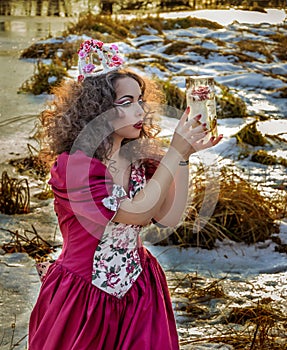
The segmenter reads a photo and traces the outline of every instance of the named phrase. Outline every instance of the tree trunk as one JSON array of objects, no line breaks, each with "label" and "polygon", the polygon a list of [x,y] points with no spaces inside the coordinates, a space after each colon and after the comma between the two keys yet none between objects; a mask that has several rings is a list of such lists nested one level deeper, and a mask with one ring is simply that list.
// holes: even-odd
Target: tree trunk
[{"label": "tree trunk", "polygon": [[50,16],[60,16],[60,0],[49,0],[48,11],[47,15]]},{"label": "tree trunk", "polygon": [[1,0],[0,3],[0,15],[7,16],[11,15],[11,1],[9,0]]},{"label": "tree trunk", "polygon": [[101,12],[102,14],[106,14],[108,15],[113,13],[113,5],[114,1],[106,0],[102,0],[101,3]]},{"label": "tree trunk", "polygon": [[36,3],[36,16],[41,16],[42,12],[42,0],[37,0]]}]

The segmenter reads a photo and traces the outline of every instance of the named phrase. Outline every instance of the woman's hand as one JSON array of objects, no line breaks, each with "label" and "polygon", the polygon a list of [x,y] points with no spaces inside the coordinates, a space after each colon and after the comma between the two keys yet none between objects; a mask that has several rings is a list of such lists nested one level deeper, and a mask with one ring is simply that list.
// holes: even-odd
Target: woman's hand
[{"label": "woman's hand", "polygon": [[200,114],[189,121],[187,119],[189,112],[188,108],[181,118],[175,130],[170,147],[162,159],[154,174],[143,189],[136,194],[132,200],[128,199],[122,200],[120,207],[112,221],[129,224],[142,225],[148,225],[153,217],[164,224],[173,226],[175,221],[179,220],[186,205],[189,169],[178,165],[181,160],[187,160],[192,153],[214,146],[221,140],[222,135],[216,138],[211,138],[204,144],[204,139],[209,132],[204,124],[200,123]]},{"label": "woman's hand", "polygon": [[222,139],[223,135],[219,135],[217,138],[211,137],[206,141],[206,137],[209,133],[205,123],[201,124],[200,119],[201,115],[198,115],[191,119],[187,120],[189,112],[189,106],[182,116],[176,128],[171,142],[171,146],[181,155],[184,160],[187,160],[191,154],[214,146]]}]

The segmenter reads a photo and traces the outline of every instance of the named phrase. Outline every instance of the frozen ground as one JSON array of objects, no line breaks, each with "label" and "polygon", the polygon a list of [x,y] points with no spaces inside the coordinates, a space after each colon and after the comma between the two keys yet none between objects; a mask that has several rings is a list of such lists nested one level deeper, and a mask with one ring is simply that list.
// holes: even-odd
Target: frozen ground
[{"label": "frozen ground", "polygon": [[[281,25],[286,15],[281,11],[268,10],[268,15],[231,10],[224,13],[213,11],[200,11],[192,14],[221,22],[226,26],[222,29],[214,31],[203,28],[178,29],[164,32],[164,38],[196,43],[213,51],[213,54],[206,58],[190,51],[181,56],[164,55],[163,38],[156,33],[132,39],[129,45],[118,43],[125,53],[137,50],[149,56],[151,51],[169,60],[169,73],[172,79],[179,87],[184,88],[184,76],[199,73],[215,76],[216,81],[225,84],[245,100],[251,113],[265,113],[271,119],[257,124],[265,134],[279,134],[285,138],[287,133],[287,98],[279,98],[275,89],[286,86],[287,64],[274,57],[268,64],[264,58],[253,53],[255,60],[242,65],[237,61],[235,53],[235,43],[241,38],[273,45],[267,38],[267,34],[280,32],[286,35],[286,30]],[[225,241],[217,244],[216,248],[210,251],[192,248],[183,250],[173,247],[148,246],[150,250],[156,255],[166,271],[170,285],[176,274],[198,274],[206,279],[224,278],[224,288],[235,304],[243,303],[263,297],[269,297],[284,309],[286,302],[287,256],[274,251],[274,244],[270,241],[250,246]],[[0,254],[0,306],[0,349],[7,350],[23,338],[16,349],[25,350],[28,318],[37,295],[40,285],[34,266],[34,261],[24,254],[1,255]],[[19,81],[13,85],[9,77],[16,73],[18,80],[34,70],[32,63],[25,62],[27,70],[23,76],[22,66],[18,64],[14,54],[9,64],[6,54],[11,40],[5,38],[5,53],[1,57],[5,74],[2,80],[1,121],[17,116],[24,108],[30,116],[37,113],[44,99],[21,96],[19,103],[11,104],[11,98],[16,100]],[[56,224],[56,219],[53,213],[52,201],[32,202],[33,212],[26,216],[9,217],[0,214],[1,228],[15,230],[29,229],[33,223],[39,233],[43,233],[48,237],[53,237]],[[20,151],[24,150],[33,124],[28,117],[28,121],[19,121],[0,127],[1,170],[7,167],[7,160]],[[219,132],[224,134],[224,141],[216,148],[214,157],[235,159],[239,149],[232,135],[253,118],[244,120],[238,119],[219,120]],[[177,318],[181,339],[201,338],[215,331],[206,323],[200,322],[196,327],[187,316],[177,312]],[[238,165],[249,168],[252,173],[266,183],[266,174],[269,173],[270,185],[276,181],[286,182],[286,168],[261,166],[246,159]],[[182,349],[232,349],[226,345],[214,344],[197,346],[185,345]],[[162,121],[163,133],[170,134],[174,127],[176,121],[167,118]],[[279,235],[283,242],[287,243],[287,222],[282,220]],[[168,78],[168,72],[146,68],[146,73]],[[0,230],[0,241],[5,243],[9,238],[7,232]],[[272,151],[281,152],[286,157],[286,145]],[[219,39],[227,44],[223,49],[215,39]],[[37,183],[33,183],[33,191],[37,191]],[[223,50],[230,52],[227,56],[222,54]],[[21,48],[26,47],[21,40]],[[187,58],[189,63],[184,63]]]}]

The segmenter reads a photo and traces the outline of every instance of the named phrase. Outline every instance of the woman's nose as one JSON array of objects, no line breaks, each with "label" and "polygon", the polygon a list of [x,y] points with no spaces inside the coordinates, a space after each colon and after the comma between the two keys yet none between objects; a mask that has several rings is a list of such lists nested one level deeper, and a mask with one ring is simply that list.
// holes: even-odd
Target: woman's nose
[{"label": "woman's nose", "polygon": [[136,106],[137,110],[136,109],[137,115],[143,115],[144,113],[143,105],[139,102],[136,102]]}]

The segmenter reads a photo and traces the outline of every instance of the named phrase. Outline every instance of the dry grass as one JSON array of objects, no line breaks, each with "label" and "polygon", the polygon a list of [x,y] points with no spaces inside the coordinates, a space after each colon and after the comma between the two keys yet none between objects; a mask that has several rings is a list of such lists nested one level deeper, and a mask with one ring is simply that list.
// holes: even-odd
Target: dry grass
[{"label": "dry grass", "polygon": [[243,118],[247,116],[247,108],[245,102],[238,97],[231,93],[229,88],[222,85],[220,86],[221,90],[221,94],[216,96],[217,108],[217,117],[222,119],[223,118]]},{"label": "dry grass", "polygon": [[256,162],[261,164],[270,165],[274,165],[278,164],[287,167],[287,159],[281,158],[283,157],[278,157],[268,154],[268,152],[264,150],[258,150],[254,152],[251,157],[251,161]]},{"label": "dry grass", "polygon": [[26,253],[37,261],[41,261],[47,259],[51,253],[55,251],[56,245],[53,245],[42,238],[38,233],[32,224],[32,231],[26,230],[21,234],[17,229],[15,232],[1,228],[3,230],[11,234],[11,240],[7,243],[2,244],[1,248],[3,249],[5,253],[15,253],[19,252]]},{"label": "dry grass", "polygon": [[35,176],[37,178],[44,180],[49,172],[50,169],[47,160],[46,161],[39,158],[39,151],[29,144],[27,145],[29,153],[29,156],[23,158],[11,160],[8,163],[15,167],[20,174],[24,174],[23,173]]},{"label": "dry grass", "polygon": [[32,77],[23,83],[19,90],[20,93],[31,93],[35,95],[41,94],[45,92],[50,93],[53,86],[60,84],[63,79],[68,76],[67,70],[61,63],[59,60],[54,61],[54,63],[48,65],[39,60],[35,67],[35,71]]},{"label": "dry grass", "polygon": [[267,144],[268,142],[266,138],[262,135],[260,131],[258,131],[256,125],[257,121],[254,121],[244,126],[235,136],[237,140],[238,143],[246,143],[253,146],[263,146]]},{"label": "dry grass", "polygon": [[129,22],[114,20],[111,16],[107,15],[96,15],[89,12],[81,15],[76,23],[70,25],[64,35],[74,34],[81,35],[85,34],[106,42],[121,40],[125,40],[130,35],[130,31]]},{"label": "dry grass", "polygon": [[167,20],[163,20],[163,29],[168,30],[176,29],[180,28],[184,29],[192,27],[202,27],[214,30],[222,29],[224,27],[223,26],[216,22],[210,21],[205,19],[192,17],[188,16],[188,17],[172,19]]},{"label": "dry grass", "polygon": [[[251,244],[268,239],[275,233],[279,233],[279,227],[275,220],[286,216],[286,209],[282,205],[282,201],[273,200],[263,197],[259,189],[235,173],[235,171],[226,167],[221,169],[220,174],[215,178],[207,178],[203,169],[199,169],[195,174],[193,184],[190,189],[190,202],[185,219],[168,237],[160,241],[161,245],[197,246],[209,249],[213,248],[216,240],[221,240],[227,238],[233,241]],[[210,213],[207,217],[204,213]]]},{"label": "dry grass", "polygon": [[269,38],[277,43],[276,47],[274,48],[272,53],[274,53],[277,57],[279,60],[286,61],[287,59],[286,46],[287,48],[287,39],[286,35],[283,34],[278,32],[278,33],[270,35],[269,34]]},{"label": "dry grass", "polygon": [[273,57],[271,53],[270,52],[270,47],[267,47],[264,43],[252,40],[243,40],[236,43],[239,48],[241,53],[244,52],[253,52],[257,54],[260,54],[266,57],[266,62],[268,63],[273,62]]},{"label": "dry grass", "polygon": [[223,28],[220,24],[208,20],[189,17],[166,20],[158,16],[144,16],[140,15],[135,18],[127,20],[118,20],[118,19],[108,15],[95,15],[91,13],[85,13],[79,17],[78,22],[69,26],[68,30],[64,33],[65,35],[72,34],[87,34],[96,37],[100,40],[105,38],[105,42],[112,40],[124,40],[135,35],[137,36],[149,33],[148,29],[151,28],[161,34],[163,33],[163,30],[168,30],[181,28],[198,27],[204,27],[215,30]]},{"label": "dry grass", "polygon": [[[160,80],[158,79],[157,81],[163,91],[165,97],[165,101],[166,105],[171,107],[171,109],[174,108],[181,110],[185,109],[186,105],[186,97],[184,92],[175,84],[174,84],[169,80]],[[173,116],[171,115],[167,115],[171,117]],[[174,116],[177,117],[177,115]]]},{"label": "dry grass", "polygon": [[[286,86],[279,88],[275,89],[275,91],[278,95],[279,98],[287,98],[287,86]],[[286,75],[287,77],[287,74]]]},{"label": "dry grass", "polygon": [[164,51],[165,54],[170,55],[177,55],[185,53],[191,50],[191,46],[185,41],[181,41],[179,40],[175,42],[168,41],[168,43],[166,40],[165,44],[170,44]]},{"label": "dry grass", "polygon": [[[218,279],[207,279],[196,274],[173,274],[167,272],[171,296],[175,304],[175,312],[188,318],[190,327],[200,327],[200,323],[207,330],[213,327],[213,331],[206,336],[198,337],[197,332],[193,335],[187,335],[180,342],[181,346],[189,346],[196,349],[196,345],[200,345],[212,343],[223,346],[223,344],[232,346],[236,350],[286,350],[286,337],[287,317],[281,310],[279,304],[274,300],[270,298],[263,298],[259,299],[254,297],[251,291],[249,296],[242,296],[236,302],[243,303],[242,307],[236,307],[232,306],[236,299],[223,289],[222,284],[226,278]],[[254,302],[250,301],[255,298]]]},{"label": "dry grass", "polygon": [[216,338],[210,339],[210,341],[220,341],[233,346],[237,350],[243,349],[254,350],[286,350],[286,338],[285,334],[287,323],[287,317],[277,308],[272,305],[272,299],[268,298],[259,300],[255,305],[232,308],[226,320],[227,324],[239,324],[245,327],[239,332],[231,331],[228,333]]},{"label": "dry grass", "polygon": [[204,311],[199,305],[205,304],[209,302],[213,299],[217,299],[224,298],[225,294],[219,280],[215,280],[207,284],[204,279],[194,275],[190,273],[183,276],[183,278],[178,279],[174,285],[170,288],[170,292],[172,297],[176,297],[180,299],[186,301],[182,304],[176,306],[176,309],[187,312],[190,315],[197,316],[199,310]]},{"label": "dry grass", "polygon": [[30,210],[30,194],[29,187],[27,179],[18,179],[9,177],[6,171],[4,171],[0,180],[0,212],[10,215],[17,214],[27,214]]}]

